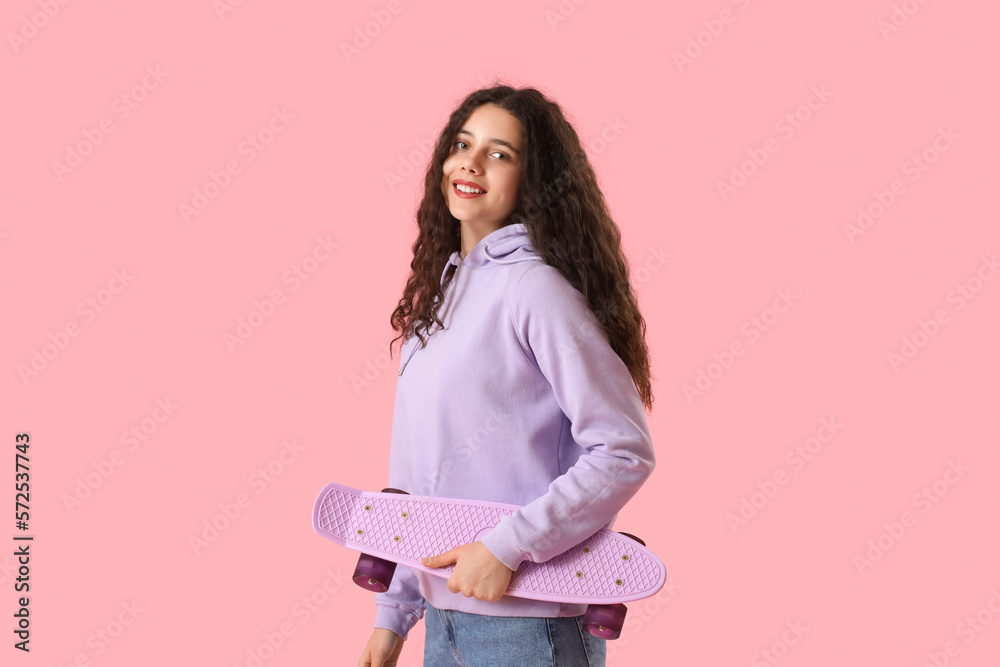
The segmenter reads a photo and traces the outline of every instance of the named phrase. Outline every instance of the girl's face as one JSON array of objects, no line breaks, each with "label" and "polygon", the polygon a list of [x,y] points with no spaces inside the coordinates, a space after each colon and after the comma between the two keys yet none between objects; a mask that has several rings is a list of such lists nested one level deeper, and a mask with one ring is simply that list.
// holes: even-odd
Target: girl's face
[{"label": "girl's face", "polygon": [[[521,162],[522,140],[521,124],[513,115],[497,106],[489,103],[476,108],[452,139],[451,152],[444,162],[442,188],[451,214],[457,219],[481,229],[495,230],[504,225],[515,206]],[[481,194],[462,192],[455,186],[462,183],[464,190],[475,189],[485,192]]]}]

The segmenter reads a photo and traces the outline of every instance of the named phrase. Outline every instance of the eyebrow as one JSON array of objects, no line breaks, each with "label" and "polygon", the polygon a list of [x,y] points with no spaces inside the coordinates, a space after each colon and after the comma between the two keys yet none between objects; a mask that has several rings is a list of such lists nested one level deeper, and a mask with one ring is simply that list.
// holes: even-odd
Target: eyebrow
[{"label": "eyebrow", "polygon": [[[520,156],[520,151],[508,142],[501,139],[495,138],[491,138],[486,141],[489,143],[494,143],[502,145],[507,147]],[[467,134],[472,137],[475,137],[474,133],[465,129],[461,129],[456,132],[456,134]]]}]

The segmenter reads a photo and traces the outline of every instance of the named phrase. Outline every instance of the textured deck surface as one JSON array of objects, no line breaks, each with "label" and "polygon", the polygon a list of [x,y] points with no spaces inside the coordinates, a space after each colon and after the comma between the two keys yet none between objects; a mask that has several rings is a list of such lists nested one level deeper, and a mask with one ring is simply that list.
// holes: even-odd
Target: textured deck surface
[{"label": "textured deck surface", "polygon": [[[313,524],[317,533],[344,546],[403,564],[411,568],[448,578],[454,567],[428,568],[418,562],[421,557],[445,552],[458,545],[476,541],[504,517],[517,511],[516,506],[397,494],[364,492],[337,484],[328,484],[318,496],[313,511]],[[524,563],[514,574],[506,594],[518,597],[566,602],[595,603],[625,602],[651,596],[661,588],[665,580],[665,569],[660,559],[639,543],[614,531],[603,529],[580,544],[543,563]]]}]

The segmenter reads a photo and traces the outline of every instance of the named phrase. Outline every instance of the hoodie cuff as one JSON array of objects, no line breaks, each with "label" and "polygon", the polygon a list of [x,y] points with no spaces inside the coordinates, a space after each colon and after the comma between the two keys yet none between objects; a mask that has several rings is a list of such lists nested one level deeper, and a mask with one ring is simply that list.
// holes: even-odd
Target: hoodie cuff
[{"label": "hoodie cuff", "polygon": [[419,616],[407,610],[398,607],[383,603],[376,603],[377,607],[374,628],[379,628],[391,630],[403,640],[407,639],[409,630],[419,621]]},{"label": "hoodie cuff", "polygon": [[522,550],[516,545],[509,527],[509,522],[501,521],[496,527],[481,540],[484,546],[509,569],[516,571],[523,561],[530,560],[528,553]]}]

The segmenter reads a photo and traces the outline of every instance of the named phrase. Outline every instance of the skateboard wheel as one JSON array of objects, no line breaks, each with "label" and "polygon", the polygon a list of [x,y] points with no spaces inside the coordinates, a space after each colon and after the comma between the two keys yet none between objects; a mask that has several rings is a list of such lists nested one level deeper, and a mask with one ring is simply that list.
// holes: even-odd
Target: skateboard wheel
[{"label": "skateboard wheel", "polygon": [[631,534],[619,531],[619,534],[626,536],[638,542],[643,546],[647,546],[645,542],[639,538]]},{"label": "skateboard wheel", "polygon": [[[359,558],[355,571],[352,578],[357,585],[368,590],[380,593],[387,590],[391,582],[397,563],[366,554],[362,554]],[[393,493],[409,495],[407,492],[393,488],[384,488],[382,493]],[[371,505],[365,505],[365,511],[370,511]],[[359,528],[358,534],[362,534]]]},{"label": "skateboard wheel", "polygon": [[396,568],[396,563],[363,553],[359,559],[352,578],[356,584],[365,589],[379,593],[387,591]]},{"label": "skateboard wheel", "polygon": [[617,639],[621,633],[627,611],[626,604],[619,603],[608,605],[589,605],[586,611],[583,624],[584,630],[597,637],[608,640]]}]

